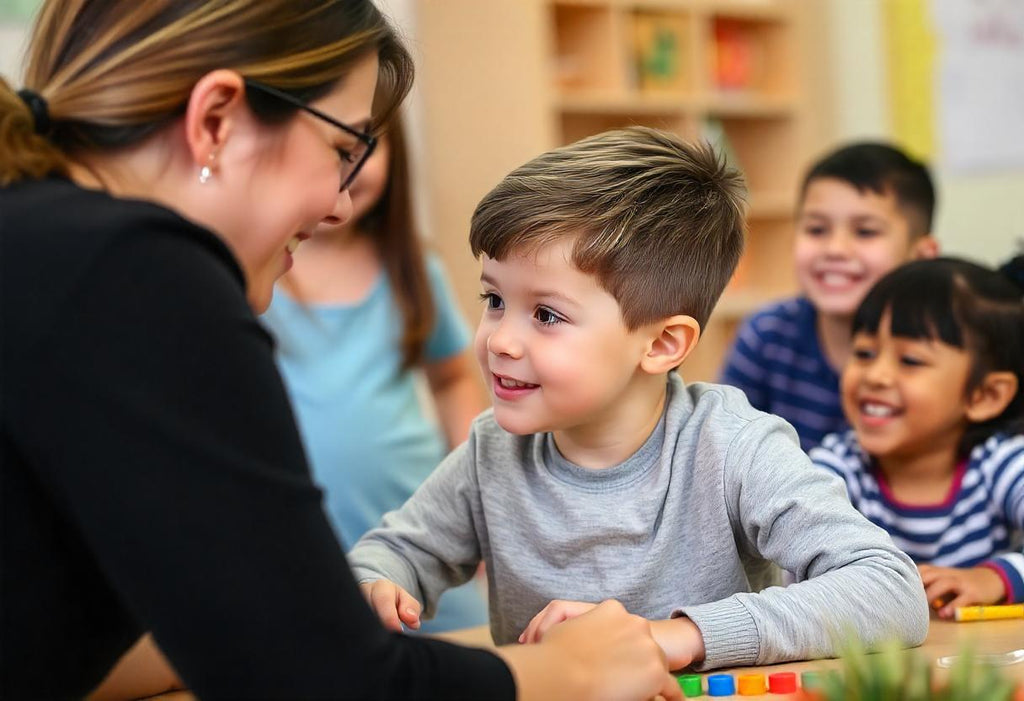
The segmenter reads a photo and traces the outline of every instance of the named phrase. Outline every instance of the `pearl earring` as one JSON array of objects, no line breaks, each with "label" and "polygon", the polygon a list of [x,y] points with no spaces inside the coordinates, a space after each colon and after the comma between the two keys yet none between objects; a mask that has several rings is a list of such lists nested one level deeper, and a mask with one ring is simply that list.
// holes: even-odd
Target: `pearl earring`
[{"label": "pearl earring", "polygon": [[204,165],[201,169],[199,175],[199,180],[200,184],[205,184],[209,181],[212,176],[212,171],[209,165]]}]

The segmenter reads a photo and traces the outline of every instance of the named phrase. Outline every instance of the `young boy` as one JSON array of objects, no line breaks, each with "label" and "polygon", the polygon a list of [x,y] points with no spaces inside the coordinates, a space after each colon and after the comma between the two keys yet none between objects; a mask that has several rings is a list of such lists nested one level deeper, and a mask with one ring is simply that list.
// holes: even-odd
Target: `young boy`
[{"label": "young boy", "polygon": [[801,191],[795,245],[795,269],[802,296],[769,305],[752,316],[741,327],[719,380],[744,390],[753,407],[781,416],[795,427],[805,452],[818,444],[825,434],[847,428],[840,403],[838,374],[850,353],[850,326],[854,312],[873,284],[890,270],[907,261],[937,255],[937,243],[930,234],[935,201],[933,185],[926,167],[893,147],[879,143],[858,143],[841,148],[816,163],[805,177]]},{"label": "young boy", "polygon": [[[470,578],[481,558],[487,567],[492,636],[500,643],[537,640],[551,626],[606,598],[617,598],[633,613],[649,618],[672,668],[750,665],[834,654],[844,631],[857,630],[869,645],[890,638],[917,645],[927,633],[927,608],[917,570],[884,533],[852,509],[839,479],[811,466],[787,423],[753,409],[737,389],[709,384],[686,385],[674,371],[691,352],[741,253],[744,225],[742,179],[707,147],[691,147],[662,132],[638,127],[598,135],[542,155],[513,172],[483,199],[472,218],[471,247],[482,260],[483,315],[474,346],[492,391],[494,407],[476,419],[468,441],[450,454],[406,504],[358,542],[349,558],[371,604],[389,627],[418,626],[421,601],[429,617],[441,592]],[[775,563],[797,574],[799,584],[777,588]]]}]

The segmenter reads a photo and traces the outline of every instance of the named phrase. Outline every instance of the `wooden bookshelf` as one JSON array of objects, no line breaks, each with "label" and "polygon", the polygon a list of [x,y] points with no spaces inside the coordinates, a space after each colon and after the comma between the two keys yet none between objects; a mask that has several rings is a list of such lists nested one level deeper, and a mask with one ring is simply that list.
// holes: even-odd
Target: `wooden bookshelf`
[{"label": "wooden bookshelf", "polygon": [[424,174],[434,242],[449,266],[457,293],[471,319],[477,318],[478,269],[466,245],[470,215],[479,199],[510,170],[545,150],[604,130],[638,123],[663,128],[692,140],[704,138],[720,144],[746,176],[750,192],[747,252],[683,373],[688,380],[714,379],[740,319],[761,305],[796,290],[792,267],[792,216],[798,179],[820,144],[821,125],[814,84],[803,71],[811,55],[820,52],[823,4],[815,0],[417,0],[417,34],[423,114]]}]

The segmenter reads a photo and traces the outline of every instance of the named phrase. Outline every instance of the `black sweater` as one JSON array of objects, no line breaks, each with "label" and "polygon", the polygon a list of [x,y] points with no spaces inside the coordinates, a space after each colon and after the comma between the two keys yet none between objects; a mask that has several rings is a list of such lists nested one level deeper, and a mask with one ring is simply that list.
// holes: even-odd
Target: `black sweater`
[{"label": "black sweater", "polygon": [[143,631],[150,630],[185,682],[201,697],[276,698],[351,697],[451,698],[514,697],[514,684],[508,668],[493,654],[385,632],[363,601],[321,506],[321,493],[312,482],[284,388],[275,366],[271,341],[246,303],[243,275],[228,248],[212,234],[157,204],[114,198],[53,179],[0,188],[0,698],[79,697],[90,690]]}]

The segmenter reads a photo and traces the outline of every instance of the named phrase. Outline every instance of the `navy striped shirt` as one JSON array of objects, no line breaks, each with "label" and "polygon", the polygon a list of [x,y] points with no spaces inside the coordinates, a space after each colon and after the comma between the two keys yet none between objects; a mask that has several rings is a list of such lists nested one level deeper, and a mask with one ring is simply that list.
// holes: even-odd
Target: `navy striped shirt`
[{"label": "navy striped shirt", "polygon": [[719,381],[743,389],[753,407],[781,417],[793,425],[799,435],[801,447],[806,451],[818,444],[825,435],[849,428],[841,408],[838,375],[825,358],[818,339],[816,310],[807,298],[797,297],[767,306],[746,320],[741,326]]},{"label": "navy striped shirt", "polygon": [[916,562],[947,567],[989,566],[1002,576],[1009,603],[1024,601],[1024,475],[1024,435],[996,434],[972,450],[969,457],[958,468],[949,495],[943,503],[932,506],[906,505],[894,498],[882,473],[873,467],[871,459],[861,449],[852,430],[828,436],[809,454],[813,462],[834,472],[844,479],[852,504],[870,520],[890,533],[894,542]]}]

